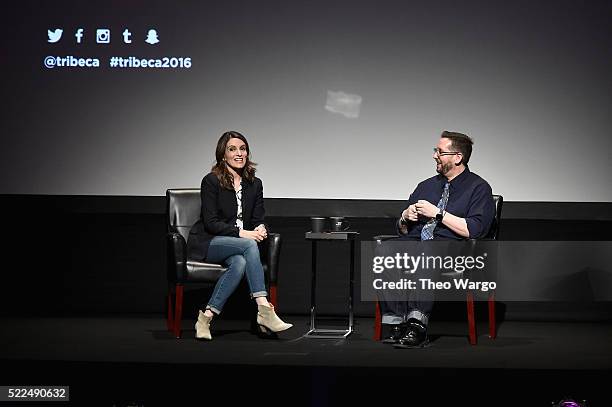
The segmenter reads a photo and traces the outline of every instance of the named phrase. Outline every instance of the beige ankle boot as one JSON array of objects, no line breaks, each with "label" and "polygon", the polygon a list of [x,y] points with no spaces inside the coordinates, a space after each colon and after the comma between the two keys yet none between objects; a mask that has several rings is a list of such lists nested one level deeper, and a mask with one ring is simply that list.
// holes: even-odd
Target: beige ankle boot
[{"label": "beige ankle boot", "polygon": [[289,329],[294,325],[287,323],[283,322],[275,313],[274,308],[272,304],[268,306],[262,305],[258,305],[257,323],[262,331],[266,329],[273,332],[280,332]]},{"label": "beige ankle boot", "polygon": [[196,338],[200,339],[213,340],[210,332],[210,324],[213,317],[208,317],[200,310],[198,315],[198,319],[195,325],[196,333]]}]

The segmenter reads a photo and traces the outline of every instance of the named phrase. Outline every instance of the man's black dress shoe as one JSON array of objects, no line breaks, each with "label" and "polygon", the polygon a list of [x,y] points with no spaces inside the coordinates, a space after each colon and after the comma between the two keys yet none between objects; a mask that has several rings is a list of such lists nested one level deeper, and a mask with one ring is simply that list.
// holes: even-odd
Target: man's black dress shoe
[{"label": "man's black dress shoe", "polygon": [[386,334],[384,334],[384,338],[381,343],[388,344],[397,344],[401,338],[405,335],[407,327],[408,326],[404,323],[398,324],[391,325]]},{"label": "man's black dress shoe", "polygon": [[401,338],[398,343],[394,344],[394,347],[399,349],[420,348],[425,347],[428,343],[427,335],[427,331],[425,326],[419,322],[409,322],[407,331],[406,335]]}]

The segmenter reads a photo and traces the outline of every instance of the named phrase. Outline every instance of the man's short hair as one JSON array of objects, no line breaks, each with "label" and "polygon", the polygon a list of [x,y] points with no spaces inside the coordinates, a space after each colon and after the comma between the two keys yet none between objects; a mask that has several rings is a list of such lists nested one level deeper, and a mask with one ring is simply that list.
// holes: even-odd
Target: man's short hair
[{"label": "man's short hair", "polygon": [[462,163],[467,166],[472,152],[472,147],[473,143],[472,139],[468,136],[464,134],[456,132],[443,131],[440,138],[446,138],[451,140],[453,150],[462,153]]}]

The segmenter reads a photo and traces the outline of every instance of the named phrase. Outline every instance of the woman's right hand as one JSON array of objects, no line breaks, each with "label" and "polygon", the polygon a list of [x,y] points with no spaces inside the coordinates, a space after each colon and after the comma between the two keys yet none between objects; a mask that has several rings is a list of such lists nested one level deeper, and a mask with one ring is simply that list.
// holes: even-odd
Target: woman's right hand
[{"label": "woman's right hand", "polygon": [[239,237],[255,240],[258,242],[260,242],[264,240],[266,236],[265,235],[265,231],[262,231],[257,229],[252,231],[246,230],[240,230],[239,233]]}]

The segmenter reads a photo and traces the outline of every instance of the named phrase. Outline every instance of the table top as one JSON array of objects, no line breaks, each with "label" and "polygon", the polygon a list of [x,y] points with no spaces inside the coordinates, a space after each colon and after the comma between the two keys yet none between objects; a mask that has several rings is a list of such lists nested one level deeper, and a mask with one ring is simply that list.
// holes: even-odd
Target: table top
[{"label": "table top", "polygon": [[311,231],[305,233],[305,239],[308,240],[354,240],[359,234],[359,232],[353,231],[331,232],[309,232]]}]

